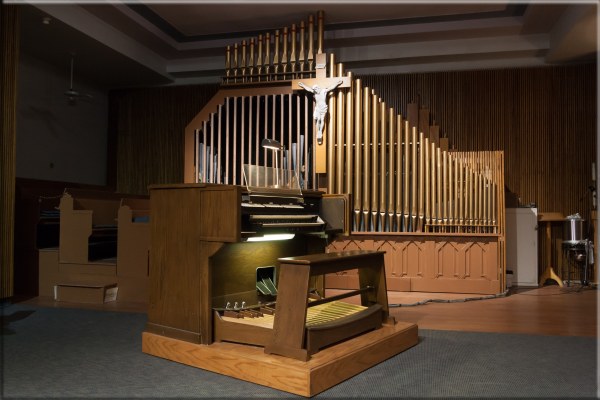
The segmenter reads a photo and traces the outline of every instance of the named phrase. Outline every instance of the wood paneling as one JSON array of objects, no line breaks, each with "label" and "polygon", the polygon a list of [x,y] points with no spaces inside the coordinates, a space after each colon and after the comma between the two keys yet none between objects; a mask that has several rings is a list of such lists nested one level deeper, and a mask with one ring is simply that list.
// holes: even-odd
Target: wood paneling
[{"label": "wood paneling", "polygon": [[[354,250],[374,250],[385,251],[386,278],[388,291],[407,291],[497,294],[505,290],[502,282],[504,272],[499,266],[499,254],[498,249],[500,236],[493,234],[436,234],[419,234],[373,235],[365,234],[345,237],[341,236],[331,242],[326,249],[330,252]],[[345,274],[327,275],[326,288],[340,288],[349,289],[358,287],[358,274],[354,271],[349,271]]]},{"label": "wood paneling", "polygon": [[14,286],[13,280],[14,272],[14,224],[16,157],[16,112],[19,48],[19,24],[18,7],[0,4],[0,46],[2,56],[0,60],[0,213],[0,299],[13,296]]},{"label": "wood paneling", "polygon": [[183,179],[184,133],[187,124],[218,90],[218,85],[203,85],[138,89],[127,89],[112,92],[110,96],[110,122],[109,143],[113,143],[113,148],[109,149],[109,160],[114,159],[117,167],[108,171],[115,175],[108,178],[108,182],[116,181],[116,190],[123,193],[148,194],[148,185],[163,183],[182,183]]}]

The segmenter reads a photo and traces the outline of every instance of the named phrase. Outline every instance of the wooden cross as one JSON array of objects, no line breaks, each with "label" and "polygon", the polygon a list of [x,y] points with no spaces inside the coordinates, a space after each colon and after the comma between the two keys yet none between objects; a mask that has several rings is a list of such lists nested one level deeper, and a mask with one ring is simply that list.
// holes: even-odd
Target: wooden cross
[{"label": "wooden cross", "polygon": [[[317,86],[321,90],[327,89],[326,96],[333,90],[340,87],[345,88],[351,87],[351,81],[349,77],[326,77],[326,54],[322,53],[316,55],[316,77],[309,79],[298,79],[292,80],[292,90],[305,90],[315,94],[313,91]],[[326,117],[327,111],[326,105],[318,104],[315,98],[315,103],[313,112],[314,126],[313,132],[315,132],[316,139],[321,139],[315,141],[315,173],[326,173],[326,126],[323,121]],[[320,123],[323,137],[319,137],[317,130]]]}]

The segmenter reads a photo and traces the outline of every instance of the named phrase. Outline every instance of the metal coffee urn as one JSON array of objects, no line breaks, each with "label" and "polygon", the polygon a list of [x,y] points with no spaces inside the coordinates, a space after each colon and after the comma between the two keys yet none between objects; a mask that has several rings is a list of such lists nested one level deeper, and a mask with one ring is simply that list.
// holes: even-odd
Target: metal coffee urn
[{"label": "metal coffee urn", "polygon": [[584,240],[584,227],[583,227],[585,220],[582,219],[580,215],[577,213],[566,217],[563,230],[564,232],[563,242],[567,244],[578,244]]},{"label": "metal coffee urn", "polygon": [[588,282],[588,266],[589,246],[591,243],[584,237],[584,221],[578,213],[566,217],[563,230],[563,250],[565,253],[567,258],[568,274],[567,279],[568,285],[570,285],[571,275],[571,267],[574,263],[576,269],[581,269],[581,283],[586,286]]}]

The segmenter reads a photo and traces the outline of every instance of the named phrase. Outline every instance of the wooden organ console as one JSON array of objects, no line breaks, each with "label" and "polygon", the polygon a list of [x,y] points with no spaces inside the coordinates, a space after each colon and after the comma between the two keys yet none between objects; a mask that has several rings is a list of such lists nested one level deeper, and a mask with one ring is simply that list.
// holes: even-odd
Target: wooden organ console
[{"label": "wooden organ console", "polygon": [[[387,290],[475,293],[501,293],[505,286],[504,235],[503,154],[496,151],[463,152],[449,149],[439,136],[439,127],[429,124],[429,113],[417,104],[408,104],[406,116],[401,115],[324,50],[323,13],[304,22],[228,46],[222,88],[187,125],[184,137],[184,184],[151,186],[152,221],[151,290],[147,327],[143,337],[143,349],[147,353],[309,397],[417,344],[417,326],[390,319],[387,307]],[[280,190],[263,197],[245,191],[246,167],[275,165],[281,153],[281,169],[296,176],[303,198],[296,203],[279,203]],[[322,296],[325,287],[347,289],[351,295],[360,296],[360,305]],[[277,242],[251,242],[252,237],[292,230],[297,234],[293,240]],[[263,215],[269,198],[279,205],[301,206]],[[320,204],[310,211],[311,222],[298,220],[310,204],[309,198]],[[261,147],[264,140],[279,142],[280,150],[273,152]],[[324,234],[322,223],[330,226],[335,219],[336,235]],[[331,208],[330,199],[345,199]],[[324,209],[338,214],[321,215]]]},{"label": "wooden organ console", "polygon": [[[325,221],[321,220],[322,202],[332,201],[316,191],[304,191],[300,197],[277,191],[257,194],[242,186],[192,183],[188,184],[156,185],[150,187],[151,212],[150,293],[147,324],[143,337],[143,349],[146,353],[298,394],[312,396],[416,344],[418,340],[417,325],[397,322],[389,316],[383,251],[356,251],[325,253]],[[324,296],[320,276],[349,269],[358,269],[362,288],[328,298]],[[275,241],[252,241],[276,233],[295,233],[294,239]],[[343,301],[352,296],[360,297],[360,304]]]}]

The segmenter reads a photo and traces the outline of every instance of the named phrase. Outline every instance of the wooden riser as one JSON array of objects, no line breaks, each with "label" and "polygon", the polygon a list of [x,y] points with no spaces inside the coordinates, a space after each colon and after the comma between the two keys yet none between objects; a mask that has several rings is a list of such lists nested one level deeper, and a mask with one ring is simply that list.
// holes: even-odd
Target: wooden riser
[{"label": "wooden riser", "polygon": [[280,390],[307,397],[313,396],[387,359],[396,355],[418,343],[418,326],[412,323],[399,322],[394,325],[386,326],[351,339],[325,349],[313,355],[310,360],[305,362],[281,356],[265,354],[262,347],[222,342],[208,345],[196,344],[145,332],[142,338],[142,351],[148,354]]}]

